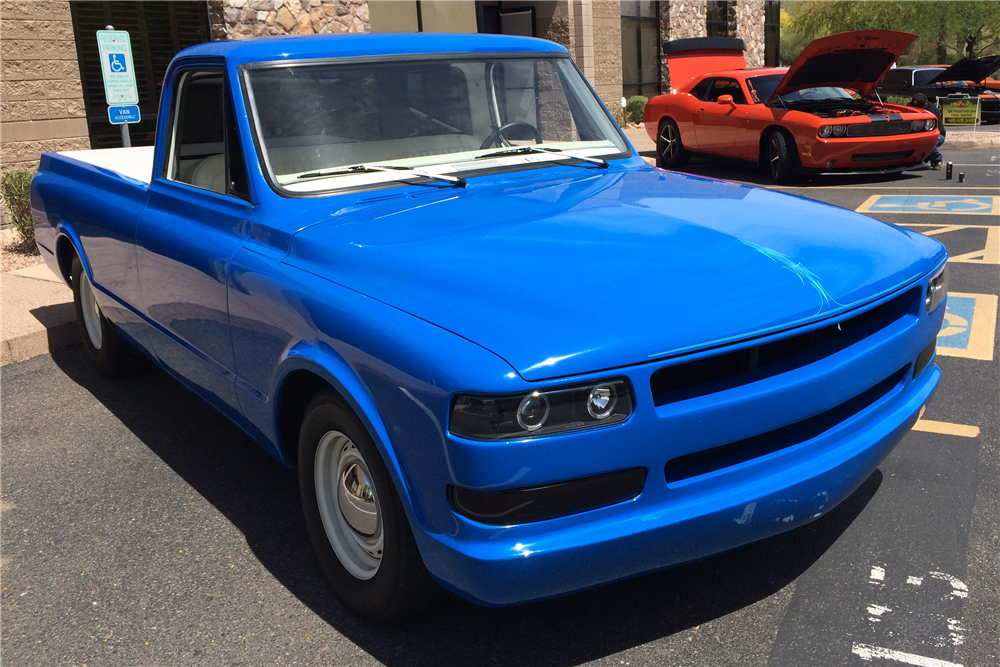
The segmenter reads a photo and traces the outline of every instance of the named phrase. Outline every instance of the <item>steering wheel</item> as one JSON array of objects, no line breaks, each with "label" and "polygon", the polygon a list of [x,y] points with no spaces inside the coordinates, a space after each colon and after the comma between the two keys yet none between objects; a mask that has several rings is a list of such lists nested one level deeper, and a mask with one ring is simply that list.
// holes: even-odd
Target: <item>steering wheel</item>
[{"label": "steering wheel", "polygon": [[536,144],[543,144],[543,139],[538,129],[530,123],[518,120],[507,123],[493,130],[481,144],[480,149],[484,149],[488,148],[495,143],[497,139],[501,139],[505,145],[511,145],[504,135],[507,131],[515,127],[521,126],[527,128],[535,137]]}]

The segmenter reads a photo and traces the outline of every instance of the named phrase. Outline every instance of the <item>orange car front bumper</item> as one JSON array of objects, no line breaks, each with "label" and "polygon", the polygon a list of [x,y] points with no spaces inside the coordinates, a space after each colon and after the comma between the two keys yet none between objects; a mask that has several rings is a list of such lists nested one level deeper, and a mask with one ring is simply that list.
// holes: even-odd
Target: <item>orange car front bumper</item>
[{"label": "orange car front bumper", "polygon": [[836,172],[882,171],[890,168],[920,164],[932,151],[940,134],[936,131],[898,136],[859,139],[850,137],[822,139],[816,137],[798,142],[801,171]]}]

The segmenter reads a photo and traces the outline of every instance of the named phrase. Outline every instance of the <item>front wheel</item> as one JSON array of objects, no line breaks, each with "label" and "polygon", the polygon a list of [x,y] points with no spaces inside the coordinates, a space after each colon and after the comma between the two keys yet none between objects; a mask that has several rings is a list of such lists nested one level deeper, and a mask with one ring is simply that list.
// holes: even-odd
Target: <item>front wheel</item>
[{"label": "front wheel", "polygon": [[794,140],[786,136],[783,132],[776,130],[770,134],[767,142],[766,163],[766,170],[772,181],[777,184],[791,183],[797,175],[797,159]]},{"label": "front wheel", "polygon": [[142,368],[145,358],[118,333],[114,326],[103,314],[96,300],[94,289],[79,257],[74,255],[71,271],[71,279],[78,332],[86,354],[99,373],[110,378],[124,377],[134,373]]},{"label": "front wheel", "polygon": [[669,118],[660,123],[657,138],[657,167],[672,169],[680,168],[688,162],[689,156],[683,145],[678,127],[674,121]]},{"label": "front wheel", "polygon": [[305,520],[315,552],[325,575],[339,599],[361,617],[378,623],[409,617],[429,599],[434,586],[422,562],[404,511],[384,463],[365,427],[334,393],[321,392],[310,403],[301,427],[299,443],[299,482]]}]

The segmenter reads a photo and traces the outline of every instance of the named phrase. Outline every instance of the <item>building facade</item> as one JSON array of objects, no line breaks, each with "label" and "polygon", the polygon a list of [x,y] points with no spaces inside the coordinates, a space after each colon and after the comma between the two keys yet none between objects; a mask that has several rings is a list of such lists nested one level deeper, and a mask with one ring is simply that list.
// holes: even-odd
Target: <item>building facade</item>
[{"label": "building facade", "polygon": [[639,94],[649,97],[669,90],[669,73],[662,51],[663,42],[699,36],[731,36],[744,38],[748,67],[778,64],[778,2],[763,0],[706,1],[702,0],[534,0],[230,0],[151,2],[120,1],[48,2],[1,0],[0,5],[0,170],[35,169],[41,152],[121,146],[121,130],[108,122],[95,33],[108,25],[130,32],[140,100],[141,122],[128,128],[133,146],[153,143],[160,88],[169,60],[182,48],[208,40],[256,38],[294,34],[330,34],[360,32],[478,32],[535,36],[564,44],[612,113],[622,121],[621,98]]}]

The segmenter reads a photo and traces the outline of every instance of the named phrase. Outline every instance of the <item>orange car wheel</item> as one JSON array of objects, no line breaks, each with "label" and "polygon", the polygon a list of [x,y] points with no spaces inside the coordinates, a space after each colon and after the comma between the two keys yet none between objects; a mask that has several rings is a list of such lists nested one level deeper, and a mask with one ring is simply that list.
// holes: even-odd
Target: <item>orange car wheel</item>
[{"label": "orange car wheel", "polygon": [[675,122],[670,119],[665,119],[660,124],[657,137],[657,167],[672,169],[678,168],[687,163],[689,156],[684,148],[679,130]]}]

